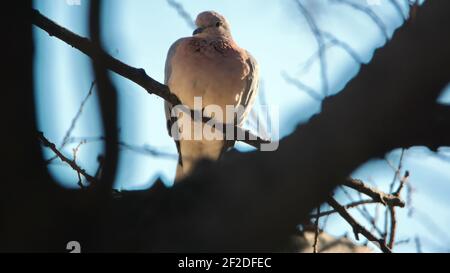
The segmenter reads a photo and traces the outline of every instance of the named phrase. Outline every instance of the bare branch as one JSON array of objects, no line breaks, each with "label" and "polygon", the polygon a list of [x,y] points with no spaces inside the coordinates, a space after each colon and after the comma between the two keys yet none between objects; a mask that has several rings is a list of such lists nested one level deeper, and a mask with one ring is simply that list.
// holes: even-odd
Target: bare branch
[{"label": "bare branch", "polygon": [[106,67],[116,73],[132,81],[142,87],[150,94],[154,94],[175,105],[181,104],[178,98],[170,92],[169,88],[153,79],[146,74],[145,70],[132,67],[122,62],[95,46],[88,38],[82,37],[59,25],[42,15],[39,11],[33,9],[33,24],[45,31],[51,36],[55,37],[63,41],[69,45],[79,50],[83,53],[92,58],[97,58],[101,59]]},{"label": "bare branch", "polygon": [[[352,209],[362,205],[372,204],[376,204],[380,202],[370,199],[366,199],[368,200],[362,200],[353,202],[343,206],[346,209]],[[329,211],[324,211],[319,214],[311,214],[310,217],[313,218],[322,217],[327,216],[338,212],[335,210],[327,210]]]},{"label": "bare branch", "polygon": [[369,241],[373,242],[378,246],[379,246],[382,251],[386,253],[390,253],[391,251],[385,244],[383,240],[377,238],[365,228],[361,225],[348,213],[346,209],[339,204],[334,198],[329,198],[327,202],[333,208],[350,224],[353,230],[356,239],[359,240],[359,234],[361,234],[366,237]]},{"label": "bare branch", "polygon": [[326,50],[324,38],[317,24],[312,16],[307,9],[303,5],[300,0],[295,0],[300,12],[303,14],[314,36],[318,46],[318,53],[320,62],[321,76],[322,86],[322,90],[324,97],[328,96],[329,90],[327,72],[327,68],[326,55],[325,57]]},{"label": "bare branch", "polygon": [[332,2],[344,4],[356,10],[364,13],[368,15],[371,20],[377,25],[386,39],[389,39],[389,35],[386,26],[380,17],[370,8],[364,5],[362,5],[358,3],[346,0],[329,0]]},{"label": "bare branch", "polygon": [[397,225],[396,212],[394,207],[391,206],[387,209],[389,210],[391,222],[390,223],[391,227],[389,237],[388,243],[388,247],[391,249],[393,248],[395,244],[395,240]]},{"label": "bare branch", "polygon": [[[89,39],[82,37],[59,25],[42,15],[39,11],[33,9],[32,14],[33,24],[45,31],[50,35],[59,39],[82,52],[93,59],[98,61],[105,67],[127,79],[137,84],[143,88],[150,94],[156,95],[173,105],[181,105],[182,103],[175,94],[171,93],[169,87],[160,83],[147,75],[144,69],[139,69],[128,65],[111,56],[103,50],[93,44]],[[238,139],[238,140],[259,149],[262,144],[272,142],[255,135],[250,131],[240,127],[235,124],[235,130],[240,132],[234,135],[242,135],[246,136],[244,140]],[[226,125],[216,122],[217,130],[225,129]],[[196,113],[193,109],[190,114]],[[206,120],[211,120],[211,117]]]},{"label": "bare branch", "polygon": [[409,171],[405,171],[405,172],[404,176],[400,179],[400,183],[398,188],[397,189],[393,194],[393,195],[398,196],[400,196],[400,194],[403,188],[406,184],[408,181],[408,179],[410,175]]},{"label": "bare branch", "polygon": [[313,247],[313,253],[317,253],[318,252],[317,247],[318,249],[318,242],[320,230],[319,226],[320,214],[320,205],[317,209],[317,215],[315,223],[315,231]]},{"label": "bare branch", "polygon": [[38,132],[38,137],[44,146],[50,149],[57,155],[60,160],[68,164],[72,169],[86,178],[86,180],[92,184],[94,184],[97,180],[86,172],[85,170],[78,166],[76,162],[75,161],[70,159],[65,156],[57,149],[55,144],[51,142],[46,138],[42,132]]},{"label": "bare branch", "polygon": [[414,241],[415,241],[416,248],[416,252],[418,253],[422,253],[422,249],[420,237],[418,236],[416,236]]},{"label": "bare branch", "polygon": [[[383,235],[382,231],[378,228],[375,217],[371,215],[371,214],[367,209],[364,203],[363,205],[359,206],[356,207],[358,211],[371,225],[371,232],[374,230],[378,232],[381,236]],[[346,196],[348,197],[350,201],[354,202],[354,201],[350,193],[343,187],[341,187]],[[361,192],[358,192],[358,195],[361,196]]]},{"label": "bare branch", "polygon": [[[76,165],[77,155],[79,150],[82,145],[86,143],[82,141],[73,149],[73,161]],[[77,171],[78,181],[77,185],[78,184],[82,189],[85,187],[82,182],[82,178],[80,172]]]},{"label": "bare branch", "polygon": [[196,27],[195,23],[192,17],[185,9],[182,4],[178,2],[175,0],[167,0],[168,4],[177,11],[181,18],[185,21],[189,28],[193,29],[197,28]]},{"label": "bare branch", "polygon": [[[65,147],[69,140],[78,120],[80,117],[83,111],[84,107],[88,100],[91,96],[95,85],[95,81],[93,81],[89,90],[86,96],[81,103],[77,112],[73,119],[72,118],[71,124],[65,135],[61,144],[58,149],[61,150]],[[58,157],[56,155],[50,158],[51,159],[46,160],[46,164],[49,164]]]},{"label": "bare branch", "polygon": [[[119,156],[119,151],[116,144],[119,138],[118,133],[118,97],[117,90],[111,80],[107,70],[107,64],[110,59],[104,57],[106,52],[102,49],[101,34],[101,10],[102,6],[105,2],[104,0],[90,1],[89,20],[89,28],[94,50],[92,53],[93,59],[92,65],[95,77],[97,80],[98,86],[99,110],[104,130],[105,137],[104,154],[104,163],[102,167],[102,175],[100,176],[99,183],[94,184],[95,191],[100,194],[99,199],[102,200],[110,198],[109,194],[113,187],[117,175]],[[102,208],[105,204],[101,200],[99,203]]]},{"label": "bare branch", "polygon": [[404,201],[402,200],[397,196],[391,194],[387,194],[364,183],[363,181],[355,179],[348,179],[342,184],[344,185],[365,194],[366,195],[370,197],[375,201],[379,202],[385,205],[392,206],[404,207],[405,205]]},{"label": "bare branch", "polygon": [[308,95],[315,100],[321,102],[324,97],[321,95],[317,93],[317,91],[303,83],[299,80],[292,77],[286,72],[283,71],[281,75],[285,80],[287,83],[292,85],[303,91]]},{"label": "bare branch", "polygon": [[[145,146],[141,147],[129,144],[122,141],[120,141],[119,144],[122,148],[138,153],[155,157],[161,157],[176,160],[178,159],[178,155],[173,153],[166,153],[149,146]],[[186,158],[187,161],[190,158]]]},{"label": "bare branch", "polygon": [[85,105],[93,93],[93,91],[95,86],[95,82],[94,80],[91,84],[90,88],[86,96],[81,103],[77,112],[74,118],[72,119],[71,124],[64,137],[60,149],[66,145],[69,138],[70,138],[73,131],[76,125],[76,124],[82,113]]},{"label": "bare branch", "polygon": [[361,58],[351,46],[347,43],[337,38],[334,34],[324,31],[322,31],[322,35],[327,39],[328,39],[327,44],[331,46],[335,46],[340,48],[344,50],[355,62],[359,63],[363,63],[362,59]]}]

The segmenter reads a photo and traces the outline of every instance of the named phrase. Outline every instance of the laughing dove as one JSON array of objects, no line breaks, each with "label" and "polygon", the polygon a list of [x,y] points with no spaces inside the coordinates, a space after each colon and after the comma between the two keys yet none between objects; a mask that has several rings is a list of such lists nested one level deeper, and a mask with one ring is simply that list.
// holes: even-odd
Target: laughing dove
[{"label": "laughing dove", "polygon": [[[254,102],[258,89],[259,72],[256,60],[244,49],[240,48],[232,38],[228,21],[221,15],[212,11],[207,11],[198,15],[196,22],[197,28],[191,37],[181,38],[172,45],[167,56],[165,72],[165,83],[188,109],[194,109],[195,98],[201,98],[203,110],[209,105],[217,105],[223,112],[223,118],[219,122],[227,124],[228,119],[225,120],[226,107],[230,105],[234,107],[238,107],[242,110],[234,114],[234,121],[238,126],[242,125]],[[226,149],[232,146],[233,142],[217,139],[207,139],[195,140],[181,138],[175,140],[179,154],[179,158],[175,180],[178,181],[191,172],[199,160],[205,158],[216,161]],[[166,101],[165,106],[169,134],[173,137],[172,125],[178,126],[179,132],[190,129],[174,120],[173,106]],[[199,124],[201,129],[208,125],[196,120]],[[217,120],[218,116],[211,115]],[[192,120],[189,114],[188,119]]]}]

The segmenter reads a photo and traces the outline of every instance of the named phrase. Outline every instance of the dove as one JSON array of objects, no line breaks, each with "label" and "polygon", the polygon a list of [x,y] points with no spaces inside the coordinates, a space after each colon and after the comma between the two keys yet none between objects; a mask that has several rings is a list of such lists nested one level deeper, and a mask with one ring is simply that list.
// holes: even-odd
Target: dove
[{"label": "dove", "polygon": [[[192,36],[179,39],[171,46],[167,55],[165,70],[165,83],[170,89],[172,93],[176,95],[184,106],[191,110],[195,108],[196,100],[201,99],[203,111],[210,106],[214,106],[225,114],[228,106],[232,106],[241,111],[235,111],[233,120],[239,127],[243,124],[253,105],[258,92],[259,74],[259,67],[254,57],[246,50],[238,46],[231,34],[230,25],[225,17],[214,11],[206,11],[199,14],[195,23],[197,28]],[[179,157],[175,181],[177,182],[192,172],[198,162],[203,159],[218,160],[225,151],[234,145],[234,141],[227,141],[227,139],[214,139],[174,138]],[[191,115],[187,115],[182,119],[190,119],[191,123],[179,123],[180,116],[173,113],[174,105],[165,101],[165,111],[169,133],[173,137],[173,127],[181,133],[187,130],[193,132],[194,128],[199,128],[191,124],[200,123],[200,130],[205,130],[205,126],[212,126],[193,119]],[[228,125],[229,119],[219,115],[210,114],[212,118],[222,119],[218,121]],[[216,128],[210,128],[213,132]]]}]

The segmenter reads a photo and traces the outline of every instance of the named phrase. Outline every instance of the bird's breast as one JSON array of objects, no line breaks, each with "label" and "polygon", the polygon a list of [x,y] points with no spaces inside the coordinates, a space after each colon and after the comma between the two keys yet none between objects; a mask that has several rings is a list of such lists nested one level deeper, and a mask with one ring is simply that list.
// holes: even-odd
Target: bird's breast
[{"label": "bird's breast", "polygon": [[171,67],[172,71],[169,81],[169,87],[181,100],[184,104],[192,108],[194,104],[194,97],[202,97],[203,107],[213,104],[224,108],[225,110],[226,105],[238,105],[241,97],[246,85],[246,79],[250,69],[246,62],[248,57],[244,51],[238,47],[234,42],[220,39],[212,40],[192,38],[177,49],[176,53],[172,59]]}]

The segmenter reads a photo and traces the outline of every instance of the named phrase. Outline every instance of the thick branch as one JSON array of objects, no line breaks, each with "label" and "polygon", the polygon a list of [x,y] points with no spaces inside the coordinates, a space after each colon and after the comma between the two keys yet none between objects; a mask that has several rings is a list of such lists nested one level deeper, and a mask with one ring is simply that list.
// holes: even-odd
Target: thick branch
[{"label": "thick branch", "polygon": [[44,16],[38,11],[38,10],[32,9],[32,16],[33,24],[45,31],[51,36],[59,39],[71,46],[79,50],[88,56],[94,59],[99,58],[107,68],[120,75],[132,81],[142,87],[150,94],[154,94],[175,105],[181,104],[178,98],[170,92],[169,88],[148,76],[144,69],[139,69],[128,65],[113,57],[101,49],[95,46],[88,38],[82,37],[65,28],[60,26]]},{"label": "thick branch", "polygon": [[[450,61],[449,55],[450,37],[443,34],[445,23],[450,23],[450,19],[442,9],[450,6],[448,1],[427,1],[415,22],[400,30],[386,47],[377,51],[370,65],[363,65],[358,76],[347,85],[344,91],[325,100],[321,113],[313,118],[306,124],[299,126],[293,134],[281,141],[279,149],[273,153],[228,154],[221,163],[213,164],[203,163],[191,176],[168,191],[163,204],[177,204],[164,210],[165,217],[157,222],[148,220],[146,226],[153,229],[148,242],[152,249],[169,250],[176,246],[189,250],[270,250],[282,242],[297,223],[302,222],[317,205],[327,199],[331,191],[361,164],[374,157],[382,157],[387,152],[399,147],[408,147],[427,143],[433,148],[450,144],[448,126],[438,123],[436,117],[436,99],[449,81]],[[372,197],[387,203],[398,199],[384,198],[378,195]],[[182,238],[175,236],[181,228],[183,232]],[[156,212],[147,218],[154,219],[159,216]]]},{"label": "thick branch", "polygon": [[[450,25],[450,18],[447,13],[450,8],[450,2],[446,0],[425,1],[414,23],[400,30],[386,47],[376,53],[372,62],[362,67],[358,76],[347,85],[344,91],[325,100],[321,113],[296,129],[293,134],[281,141],[279,150],[273,153],[228,153],[221,162],[213,163],[204,162],[187,180],[169,189],[157,188],[123,197],[111,210],[108,228],[96,233],[84,228],[92,224],[85,194],[41,189],[36,186],[22,198],[7,198],[16,189],[20,190],[31,185],[54,185],[40,170],[39,159],[23,164],[27,154],[34,159],[40,154],[37,149],[24,152],[14,145],[14,152],[8,153],[12,165],[17,173],[25,168],[37,176],[27,176],[19,182],[8,176],[5,185],[8,191],[1,199],[4,222],[8,225],[0,235],[2,249],[34,249],[60,251],[69,238],[83,238],[87,240],[100,235],[106,237],[103,245],[86,245],[86,251],[102,249],[126,251],[234,251],[276,250],[284,244],[296,225],[306,219],[313,208],[326,201],[333,189],[358,167],[371,158],[380,157],[394,148],[425,144],[433,148],[449,144],[449,126],[436,122],[436,99],[450,79],[450,36],[445,35],[445,26]],[[25,74],[21,69],[12,71],[14,81],[6,80],[11,91],[4,94],[13,100],[5,107],[24,121],[22,128],[36,128],[31,104],[32,96],[31,87],[23,86],[19,78]],[[17,143],[14,138],[29,140],[20,134],[29,131],[24,129],[1,135],[4,143]],[[15,17],[7,17],[12,22],[30,24],[24,15],[15,13]],[[14,52],[12,62],[22,60],[16,48],[8,47],[6,52]],[[8,35],[6,41],[16,41],[14,35]],[[23,90],[28,90],[25,102]],[[14,153],[25,155],[19,158]],[[13,227],[21,228],[18,233]]]},{"label": "thick branch", "polygon": [[105,149],[102,170],[102,174],[97,184],[93,185],[101,193],[108,198],[111,190],[115,181],[118,166],[119,156],[118,146],[116,144],[118,141],[118,106],[117,91],[112,83],[106,70],[108,59],[104,57],[104,52],[102,49],[100,38],[101,7],[105,1],[99,0],[90,2],[90,33],[92,37],[94,46],[93,65],[94,75],[98,82],[99,105],[105,136]]}]

